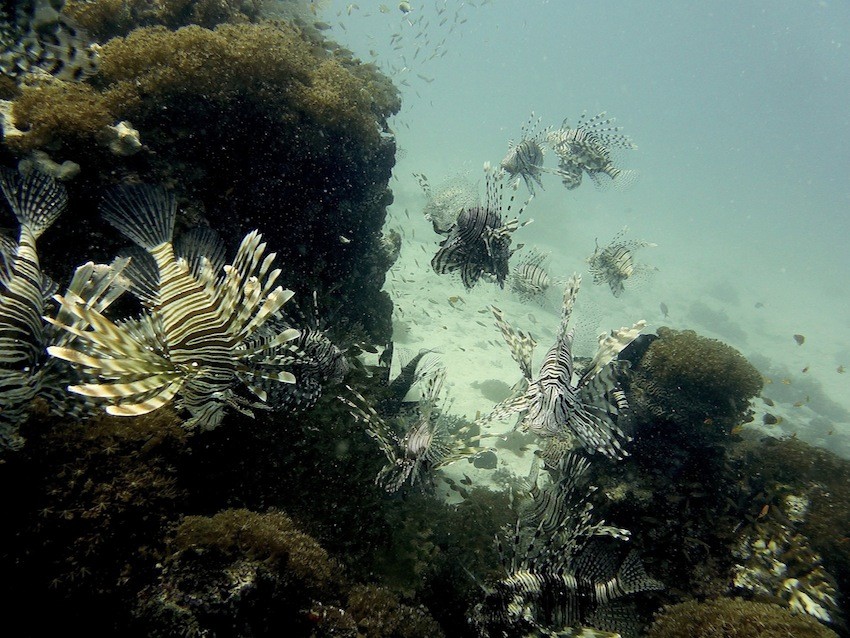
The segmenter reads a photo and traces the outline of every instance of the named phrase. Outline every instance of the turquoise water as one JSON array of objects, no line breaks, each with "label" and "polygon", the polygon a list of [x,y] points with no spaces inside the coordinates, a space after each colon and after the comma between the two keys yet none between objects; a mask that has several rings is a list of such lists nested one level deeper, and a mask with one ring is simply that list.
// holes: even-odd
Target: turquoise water
[{"label": "turquoise water", "polygon": [[[544,176],[544,187],[526,211],[536,222],[518,233],[515,240],[553,251],[553,268],[563,273],[582,269],[597,237],[601,244],[627,224],[632,236],[659,244],[644,256],[659,272],[639,291],[619,301],[600,297],[599,303],[622,321],[636,314],[662,324],[659,302],[670,307],[669,325],[694,328],[727,341],[755,360],[765,375],[802,384],[797,402],[817,386],[830,402],[809,402],[800,436],[849,454],[848,378],[837,371],[850,357],[850,313],[845,292],[850,270],[845,241],[850,234],[848,171],[850,164],[850,62],[846,37],[850,7],[837,2],[611,2],[575,3],[546,1],[449,3],[415,2],[407,16],[387,2],[383,13],[373,4],[330,3],[322,13],[336,39],[389,73],[403,94],[404,107],[391,123],[403,154],[394,172],[395,220],[408,225],[401,211],[420,212],[424,201],[412,173],[425,173],[433,183],[464,170],[476,178],[484,161],[498,163],[532,112],[546,125],[558,126],[563,119],[606,110],[639,147],[624,154],[623,165],[640,172],[632,188],[599,192],[588,182],[567,192],[553,175]],[[842,424],[830,437],[814,421],[822,411]],[[792,340],[795,332],[808,338],[801,348]]]}]

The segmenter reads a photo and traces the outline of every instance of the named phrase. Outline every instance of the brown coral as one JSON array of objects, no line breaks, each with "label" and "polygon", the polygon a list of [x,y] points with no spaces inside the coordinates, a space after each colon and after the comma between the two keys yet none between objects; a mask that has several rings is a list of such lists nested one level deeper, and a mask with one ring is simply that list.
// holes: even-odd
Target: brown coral
[{"label": "brown coral", "polygon": [[423,607],[402,604],[394,594],[385,588],[366,585],[354,586],[349,596],[347,612],[357,621],[358,628],[365,638],[440,638],[444,635],[439,626]]},{"label": "brown coral", "polygon": [[638,408],[652,417],[682,425],[708,425],[712,429],[727,432],[749,417],[749,401],[761,391],[763,380],[758,371],[736,350],[723,342],[701,336],[690,330],[678,331],[663,327],[658,330],[658,339],[652,342],[637,368],[632,390]]},{"label": "brown coral", "polygon": [[260,16],[265,0],[157,0],[153,3],[149,0],[68,0],[64,12],[91,36],[101,41],[114,37],[124,36],[136,27],[160,25],[174,29],[191,24],[212,28],[222,23],[242,23],[256,21]]},{"label": "brown coral", "polygon": [[313,587],[321,587],[335,579],[337,568],[324,549],[311,537],[298,530],[292,520],[282,512],[257,513],[246,509],[233,509],[220,512],[211,517],[199,516],[186,516],[178,527],[173,542],[175,549],[182,551],[193,549],[215,548],[226,554],[244,557],[284,568],[291,572],[300,580],[308,583]]},{"label": "brown coral", "polygon": [[109,107],[101,94],[89,85],[54,79],[30,86],[22,86],[20,95],[14,102],[12,113],[17,127],[27,133],[24,135],[7,138],[6,143],[15,150],[24,151],[70,143],[88,142],[102,129],[113,122]]},{"label": "brown coral", "polygon": [[794,614],[776,605],[752,602],[739,599],[721,598],[703,602],[690,601],[665,608],[657,617],[647,634],[647,638],[837,638],[837,634],[809,617]]}]

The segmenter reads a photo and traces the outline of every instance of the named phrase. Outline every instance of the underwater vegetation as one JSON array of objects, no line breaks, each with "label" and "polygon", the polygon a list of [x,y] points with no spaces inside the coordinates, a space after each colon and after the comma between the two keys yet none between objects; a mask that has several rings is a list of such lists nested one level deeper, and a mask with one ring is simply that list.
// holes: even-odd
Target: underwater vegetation
[{"label": "underwater vegetation", "polygon": [[759,372],[737,350],[720,341],[701,336],[690,330],[679,331],[662,327],[634,369],[630,397],[637,411],[688,429],[690,435],[705,436],[713,432],[721,435],[728,434],[734,426],[752,419],[748,402],[762,391],[763,381]]},{"label": "underwater vegetation", "polygon": [[690,601],[665,608],[656,618],[646,634],[647,638],[778,638],[784,637],[803,638],[828,638],[838,636],[835,632],[804,616],[794,614],[776,605],[729,598],[719,598],[702,602]]}]

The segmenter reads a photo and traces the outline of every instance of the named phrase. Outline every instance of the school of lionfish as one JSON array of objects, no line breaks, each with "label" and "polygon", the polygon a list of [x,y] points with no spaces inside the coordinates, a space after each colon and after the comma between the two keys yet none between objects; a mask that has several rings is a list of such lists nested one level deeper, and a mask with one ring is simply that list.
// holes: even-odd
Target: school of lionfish
[{"label": "school of lionfish", "polygon": [[[476,187],[461,179],[435,192],[421,179],[429,200],[426,214],[443,239],[430,264],[437,273],[456,275],[467,289],[484,280],[507,286],[525,301],[539,301],[552,287],[564,284],[560,325],[536,373],[533,368],[534,338],[514,328],[495,305],[490,312],[522,374],[511,395],[474,423],[452,416],[444,390],[445,371],[435,353],[424,349],[401,366],[397,377],[383,379],[384,396],[373,405],[354,388],[345,385],[339,396],[387,460],[375,482],[389,493],[415,489],[433,493],[440,468],[493,450],[482,445],[481,425],[515,418],[515,427],[540,437],[547,480],[538,486],[537,465],[527,484],[518,521],[497,541],[504,577],[484,587],[482,601],[470,610],[469,621],[480,636],[630,636],[639,629],[628,603],[632,595],[663,586],[648,576],[636,554],[620,549],[630,534],[594,518],[585,477],[593,454],[621,460],[629,439],[619,416],[629,408],[619,383],[628,364],[617,355],[640,334],[644,321],[600,336],[596,355],[579,370],[573,359],[570,320],[582,278],[574,274],[565,283],[549,275],[546,254],[530,248],[512,270],[513,235],[532,220],[519,221],[545,174],[556,174],[567,189],[578,188],[585,174],[598,187],[628,185],[635,173],[618,167],[617,151],[636,147],[603,113],[551,130],[531,119],[498,167],[485,166],[485,198],[480,202]],[[222,239],[210,228],[200,227],[175,235],[178,210],[176,194],[158,185],[122,184],[103,194],[99,210],[104,220],[132,244],[107,264],[85,263],[75,270],[64,291],[41,270],[36,243],[69,205],[63,184],[34,168],[23,172],[2,168],[0,190],[18,225],[17,238],[0,233],[0,456],[13,453],[26,443],[18,432],[37,398],[44,399],[52,414],[84,418],[102,411],[120,417],[140,416],[169,405],[183,415],[185,428],[203,432],[221,426],[232,411],[252,417],[257,410],[291,412],[311,409],[329,388],[342,385],[356,358],[332,342],[320,323],[315,294],[311,317],[292,300],[293,293],[278,282],[282,274],[257,229],[246,234],[230,262]],[[75,81],[96,71],[99,57],[84,33],[62,14],[63,0],[31,0],[0,16],[0,69],[10,77],[43,72]],[[587,259],[595,283],[608,283],[616,297],[638,270],[631,253],[646,242],[625,242],[620,235]],[[137,316],[119,317],[116,301],[128,294],[142,308]],[[543,166],[547,147],[559,158],[556,169]],[[413,386],[420,388],[417,401],[405,400]],[[518,198],[520,180],[527,186],[529,198]]]}]

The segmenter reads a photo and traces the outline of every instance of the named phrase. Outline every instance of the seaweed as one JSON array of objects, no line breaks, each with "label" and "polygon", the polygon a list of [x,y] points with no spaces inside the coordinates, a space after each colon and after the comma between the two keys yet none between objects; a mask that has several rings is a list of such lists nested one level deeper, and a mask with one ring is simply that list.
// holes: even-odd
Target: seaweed
[{"label": "seaweed", "polygon": [[808,617],[794,614],[776,605],[748,601],[740,599],[719,598],[700,602],[694,600],[667,607],[658,615],[647,633],[647,638],[835,638],[837,634]]},{"label": "seaweed", "polygon": [[705,436],[716,438],[729,434],[735,426],[752,419],[749,401],[761,392],[763,380],[759,372],[736,350],[723,342],[701,336],[690,330],[678,331],[663,327],[658,329],[658,339],[653,341],[638,364],[631,385],[630,403],[636,407],[636,418],[641,422],[661,421],[685,427],[684,437]]}]

